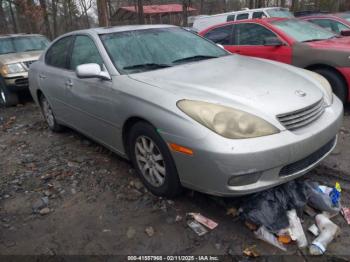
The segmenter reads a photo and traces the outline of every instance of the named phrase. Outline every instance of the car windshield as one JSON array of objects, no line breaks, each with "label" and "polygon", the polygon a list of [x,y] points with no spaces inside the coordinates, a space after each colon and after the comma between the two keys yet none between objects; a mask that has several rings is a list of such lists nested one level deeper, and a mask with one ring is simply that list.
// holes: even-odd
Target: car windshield
[{"label": "car windshield", "polygon": [[287,9],[280,8],[278,9],[270,9],[266,10],[266,11],[270,17],[288,18],[294,17],[292,13]]},{"label": "car windshield", "polygon": [[350,13],[344,13],[340,14],[340,16],[341,17],[348,21],[349,23],[350,21]]},{"label": "car windshield", "polygon": [[174,27],[175,28],[158,28],[111,33],[100,35],[102,41],[114,64],[119,71],[124,74],[134,73],[170,67],[185,63],[215,58],[228,55],[226,51],[212,43],[198,36],[183,29]]},{"label": "car windshield", "polygon": [[312,23],[304,21],[293,19],[288,20],[270,22],[275,26],[294,39],[299,42],[305,42],[318,41],[332,38],[337,37],[337,35]]},{"label": "car windshield", "polygon": [[37,51],[45,49],[48,46],[49,42],[45,37],[41,36],[23,36],[19,37],[12,37],[0,38],[0,54],[17,53],[22,52]]}]

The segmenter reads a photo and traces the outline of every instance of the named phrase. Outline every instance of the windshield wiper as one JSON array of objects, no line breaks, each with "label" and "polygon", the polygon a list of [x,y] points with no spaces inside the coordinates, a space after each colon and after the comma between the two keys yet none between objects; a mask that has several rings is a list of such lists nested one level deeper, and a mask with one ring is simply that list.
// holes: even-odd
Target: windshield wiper
[{"label": "windshield wiper", "polygon": [[218,58],[218,56],[201,55],[195,55],[197,56],[193,56],[180,59],[175,60],[171,63],[187,62],[188,61],[196,61],[208,59]]},{"label": "windshield wiper", "polygon": [[166,64],[150,63],[144,63],[146,64],[141,64],[133,65],[124,67],[122,68],[126,70],[139,69],[155,69],[171,67],[173,65]]},{"label": "windshield wiper", "polygon": [[327,39],[311,39],[309,40],[302,41],[303,43],[308,42],[313,42],[325,40]]},{"label": "windshield wiper", "polygon": [[26,50],[22,51],[24,52],[36,51],[40,51],[42,49],[28,49]]}]

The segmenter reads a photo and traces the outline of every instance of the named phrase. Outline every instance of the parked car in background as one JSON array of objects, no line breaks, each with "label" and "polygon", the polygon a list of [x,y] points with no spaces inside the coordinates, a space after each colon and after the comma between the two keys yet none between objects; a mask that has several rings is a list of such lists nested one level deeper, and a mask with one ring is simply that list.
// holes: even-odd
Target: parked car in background
[{"label": "parked car in background", "polygon": [[49,43],[48,39],[41,35],[19,34],[14,35],[0,35],[0,106],[13,106],[18,104],[18,92],[25,90],[28,90],[28,71],[31,64],[37,61],[42,52],[47,46]]},{"label": "parked car in background", "polygon": [[91,29],[73,32],[62,36],[53,42],[38,62],[32,65],[29,72],[30,92],[41,109],[50,129],[58,131],[64,126],[72,127],[104,145],[122,156],[131,160],[139,176],[149,190],[157,195],[170,197],[179,194],[183,186],[215,195],[230,196],[247,194],[275,186],[305,174],[331,152],[336,144],[336,135],[342,123],[343,108],[339,99],[333,95],[329,83],[320,76],[309,71],[271,61],[233,55],[209,41],[178,27],[163,25],[146,25]]},{"label": "parked car in background", "polygon": [[334,32],[338,34],[342,34],[342,32],[349,30],[350,30],[350,20],[346,20],[346,19],[340,16],[340,14],[315,14],[313,15],[300,17],[300,19],[316,24],[324,28]]},{"label": "parked car in background", "polygon": [[263,58],[285,63],[310,70],[320,74],[326,78],[330,83],[335,94],[344,102],[349,101],[350,75],[350,37],[343,37],[309,22],[296,19],[280,18],[271,18],[269,19],[261,19],[232,22],[226,23],[212,27],[200,32],[200,34],[218,44],[223,45],[225,49],[233,53]]},{"label": "parked car in background", "polygon": [[231,21],[243,20],[248,19],[264,18],[277,17],[293,17],[293,14],[287,8],[275,7],[267,7],[269,8],[249,9],[245,9],[240,11],[236,11],[225,13],[213,15],[203,16],[205,15],[198,16],[193,18],[193,27],[195,31],[201,31],[209,27],[226,22]]}]

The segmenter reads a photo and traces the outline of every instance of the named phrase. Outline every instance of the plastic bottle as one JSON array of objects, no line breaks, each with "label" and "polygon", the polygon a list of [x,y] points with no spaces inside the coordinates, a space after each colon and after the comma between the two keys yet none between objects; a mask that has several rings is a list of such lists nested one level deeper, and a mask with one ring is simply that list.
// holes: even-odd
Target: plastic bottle
[{"label": "plastic bottle", "polygon": [[339,234],[340,230],[338,226],[331,221],[325,215],[321,214],[320,214],[316,216],[316,223],[321,233],[312,243],[309,248],[310,254],[313,255],[320,255],[324,254],[329,243]]},{"label": "plastic bottle", "polygon": [[307,247],[308,243],[302,226],[300,221],[299,217],[298,217],[295,209],[294,209],[287,212],[287,215],[289,222],[290,227],[291,235],[292,240],[296,240],[299,248],[302,248]]}]

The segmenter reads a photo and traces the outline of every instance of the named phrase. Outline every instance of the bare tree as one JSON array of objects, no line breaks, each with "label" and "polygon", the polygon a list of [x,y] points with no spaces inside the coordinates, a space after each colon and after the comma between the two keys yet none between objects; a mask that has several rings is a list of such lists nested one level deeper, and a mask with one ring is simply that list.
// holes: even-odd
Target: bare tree
[{"label": "bare tree", "polygon": [[138,22],[140,24],[144,24],[145,22],[144,12],[143,7],[143,0],[137,0],[137,5],[135,6],[137,6]]},{"label": "bare tree", "polygon": [[57,15],[57,4],[58,0],[52,0],[51,4],[52,14],[53,32],[53,36],[55,39],[58,35],[57,20],[58,13]]},{"label": "bare tree", "polygon": [[106,0],[97,0],[98,18],[100,27],[101,26],[108,26],[107,6]]},{"label": "bare tree", "polygon": [[8,28],[6,16],[4,9],[4,3],[6,3],[2,0],[0,0],[0,33],[6,33],[8,32]]},{"label": "bare tree", "polygon": [[79,0],[79,2],[82,8],[84,16],[85,16],[86,20],[86,25],[89,29],[90,28],[90,24],[89,19],[88,12],[92,6],[92,0]]},{"label": "bare tree", "polygon": [[40,0],[40,4],[42,11],[44,20],[45,32],[46,36],[50,38],[51,39],[52,39],[52,35],[50,25],[47,9],[46,0]]}]

